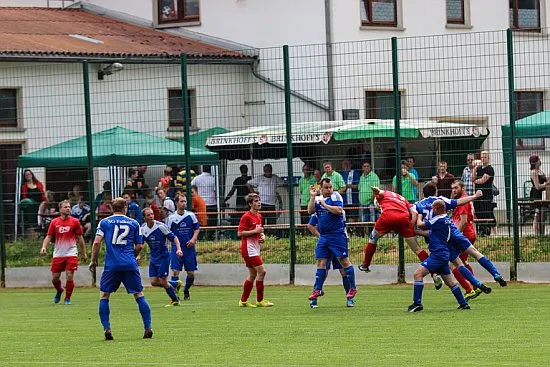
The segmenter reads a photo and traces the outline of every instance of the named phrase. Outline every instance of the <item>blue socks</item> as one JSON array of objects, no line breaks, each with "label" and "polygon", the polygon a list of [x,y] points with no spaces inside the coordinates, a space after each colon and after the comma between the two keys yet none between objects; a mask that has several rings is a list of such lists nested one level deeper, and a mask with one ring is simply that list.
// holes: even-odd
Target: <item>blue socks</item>
[{"label": "blue socks", "polygon": [[136,299],[136,300],[143,322],[145,330],[151,328],[151,311],[149,306],[144,296],[143,296]]},{"label": "blue socks", "polygon": [[464,297],[458,284],[455,284],[451,289],[452,292],[457,301],[461,306],[467,304],[467,303]]},{"label": "blue socks", "polygon": [[171,276],[170,281],[171,282],[175,282],[176,284],[179,279],[179,276]]},{"label": "blue socks", "polygon": [[168,288],[165,288],[165,290],[168,295],[173,302],[178,302],[179,300],[176,294],[175,290],[173,286],[169,286]]},{"label": "blue socks", "polygon": [[495,278],[495,277],[500,276],[497,269],[491,261],[484,256],[478,260],[478,263],[485,269]]},{"label": "blue socks", "polygon": [[99,304],[99,314],[101,323],[104,329],[110,329],[110,315],[109,300],[107,299],[100,299]]},{"label": "blue socks", "polygon": [[347,275],[343,276],[342,277],[342,283],[346,294],[347,294],[350,288],[350,283],[349,279]]},{"label": "blue socks", "polygon": [[424,287],[424,285],[423,281],[414,281],[413,304],[421,305],[422,303],[422,295]]},{"label": "blue socks", "polygon": [[317,269],[316,271],[316,275],[315,279],[314,288],[316,290],[322,290],[324,282],[327,276],[327,270],[325,269]]},{"label": "blue socks", "polygon": [[178,284],[177,279],[176,281],[172,280],[169,280],[168,282],[172,287],[176,288]]},{"label": "blue socks", "polygon": [[184,292],[186,292],[190,289],[194,282],[194,277],[191,277],[187,276],[186,279],[184,290]]},{"label": "blue socks", "polygon": [[354,267],[352,266],[347,267],[349,268],[344,269],[346,273],[349,283],[350,288],[356,288],[355,277],[354,271]]},{"label": "blue socks", "polygon": [[463,265],[459,267],[458,268],[458,269],[461,275],[471,284],[476,287],[479,287],[482,283]]}]

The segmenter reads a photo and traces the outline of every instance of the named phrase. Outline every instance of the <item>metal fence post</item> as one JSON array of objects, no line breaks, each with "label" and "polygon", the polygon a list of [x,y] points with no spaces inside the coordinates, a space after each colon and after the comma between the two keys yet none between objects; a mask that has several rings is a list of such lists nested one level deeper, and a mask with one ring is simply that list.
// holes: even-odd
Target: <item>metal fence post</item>
[{"label": "metal fence post", "polygon": [[191,181],[190,148],[189,126],[190,124],[189,111],[190,107],[188,103],[188,86],[187,63],[187,55],[183,52],[181,55],[181,81],[183,105],[184,145],[185,157],[184,156],[186,176],[186,188],[187,210],[192,210],[192,205]]},{"label": "metal fence post", "polygon": [[6,261],[6,253],[4,233],[4,203],[3,180],[3,173],[2,168],[0,163],[0,288],[6,288],[5,270],[7,266]]},{"label": "metal fence post", "polygon": [[516,116],[515,90],[514,77],[514,65],[513,42],[513,33],[512,29],[507,29],[507,40],[508,80],[509,104],[511,156],[511,184],[512,188],[511,192],[512,204],[512,210],[513,232],[514,255],[511,273],[511,280],[517,280],[517,265],[520,261],[519,230],[518,218],[519,216],[518,210],[517,183],[516,138],[515,126]]},{"label": "metal fence post", "polygon": [[[401,169],[401,150],[400,127],[400,118],[401,120],[400,110],[398,68],[398,55],[397,38],[393,36],[391,40],[392,50],[392,69],[393,91],[394,113],[394,126],[395,138],[396,160],[395,159],[396,167],[396,178],[397,192],[401,194],[402,192]],[[398,268],[398,283],[405,283],[405,266],[404,243],[403,237],[399,236],[398,243],[398,253],[399,257]]]},{"label": "metal fence post", "polygon": [[290,249],[290,284],[294,284],[295,276],[296,252],[295,225],[294,187],[293,156],[292,131],[291,100],[289,54],[289,50],[288,45],[283,45],[284,77],[285,110],[285,114],[287,147],[287,160],[288,182],[288,200],[290,229],[289,233]]}]

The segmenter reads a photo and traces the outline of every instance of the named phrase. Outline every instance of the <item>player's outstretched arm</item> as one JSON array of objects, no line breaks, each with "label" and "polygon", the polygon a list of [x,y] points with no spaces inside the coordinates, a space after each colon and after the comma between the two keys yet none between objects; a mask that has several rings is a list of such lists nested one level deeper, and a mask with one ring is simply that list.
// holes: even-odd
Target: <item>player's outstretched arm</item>
[{"label": "player's outstretched arm", "polygon": [[457,199],[457,205],[459,206],[464,205],[474,200],[483,196],[482,192],[481,190],[477,190],[475,194]]}]

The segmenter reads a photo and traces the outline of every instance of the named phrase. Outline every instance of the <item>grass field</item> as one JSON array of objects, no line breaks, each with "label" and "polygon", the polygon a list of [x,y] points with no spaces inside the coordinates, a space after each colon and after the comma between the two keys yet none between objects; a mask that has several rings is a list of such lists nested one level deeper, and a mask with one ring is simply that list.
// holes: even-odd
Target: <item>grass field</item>
[{"label": "grass field", "polygon": [[236,307],[242,289],[235,287],[193,287],[191,300],[176,308],[163,308],[168,299],[161,289],[146,289],[146,295],[152,309],[154,338],[144,341],[141,320],[132,296],[121,291],[111,296],[111,321],[115,341],[105,342],[97,311],[98,290],[76,288],[71,306],[53,305],[53,289],[41,290],[18,289],[0,290],[1,329],[0,346],[0,366],[313,366],[548,366],[550,362],[550,342],[548,335],[550,324],[550,285],[511,284],[505,288],[493,287],[493,294],[481,296],[471,302],[472,310],[458,312],[454,299],[447,288],[438,292],[428,285],[424,293],[424,311],[413,314],[403,312],[411,302],[412,285],[360,287],[356,309],[346,309],[342,287],[326,287],[327,294],[319,300],[320,308],[313,310],[308,307],[309,287],[266,287],[266,297],[276,304],[273,308],[253,309]]}]

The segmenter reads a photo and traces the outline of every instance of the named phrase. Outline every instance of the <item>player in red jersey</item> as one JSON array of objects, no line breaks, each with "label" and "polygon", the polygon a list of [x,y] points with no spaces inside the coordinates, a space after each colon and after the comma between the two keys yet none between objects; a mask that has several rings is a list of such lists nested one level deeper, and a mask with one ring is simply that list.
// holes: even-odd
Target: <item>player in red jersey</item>
[{"label": "player in red jersey", "polygon": [[83,231],[81,226],[79,220],[71,216],[71,204],[67,199],[59,203],[60,216],[52,220],[48,229],[48,233],[43,242],[40,252],[41,255],[46,254],[47,247],[55,236],[55,244],[52,262],[51,264],[52,282],[57,292],[54,298],[54,303],[59,303],[62,294],[64,290],[60,281],[61,272],[65,271],[66,275],[66,283],[65,288],[66,292],[64,302],[67,306],[71,304],[70,300],[74,287],[74,273],[77,269],[78,265],[78,259],[77,240],[80,246],[82,261],[86,262],[87,258],[84,239],[82,235]]},{"label": "player in red jersey", "polygon": [[[358,266],[359,270],[366,272],[370,272],[369,267],[377,247],[377,241],[385,234],[393,231],[404,238],[409,247],[413,250],[421,262],[427,259],[429,256],[426,250],[422,249],[418,243],[411,218],[410,210],[414,210],[414,206],[407,201],[404,197],[394,192],[381,190],[377,187],[372,187],[375,200],[379,203],[381,210],[381,214],[375,224],[375,226],[369,237],[369,241],[365,247],[364,262]],[[434,278],[434,283],[437,289],[441,288],[443,283],[440,277],[436,275]]]},{"label": "player in red jersey", "polygon": [[[477,234],[474,223],[474,208],[472,202],[470,202],[464,205],[458,206],[453,210],[452,220],[456,226],[473,245],[475,243]],[[460,273],[457,268],[451,265],[453,274],[462,287],[466,291],[465,298],[468,300],[475,298],[483,292],[478,289],[473,290],[470,284]],[[457,199],[468,196],[466,192],[464,191],[465,185],[461,180],[455,180],[451,186],[452,192],[451,196],[453,199]],[[468,252],[462,252],[459,256],[460,258],[471,273],[474,274],[472,267],[467,261],[468,256]]]},{"label": "player in red jersey", "polygon": [[[247,277],[243,286],[243,292],[239,304],[240,307],[270,307],[274,304],[264,299],[264,280],[266,272],[260,253],[260,244],[264,242],[265,238],[264,230],[262,222],[262,216],[259,212],[261,208],[261,200],[259,195],[255,193],[251,193],[245,197],[245,201],[250,209],[241,217],[238,228],[238,236],[241,237],[241,253],[249,272]],[[257,301],[255,305],[247,300],[254,285],[254,281],[256,281]]]}]

